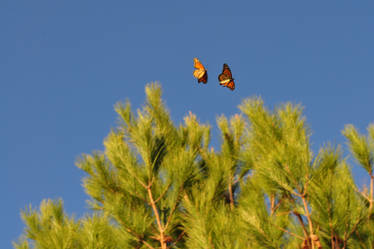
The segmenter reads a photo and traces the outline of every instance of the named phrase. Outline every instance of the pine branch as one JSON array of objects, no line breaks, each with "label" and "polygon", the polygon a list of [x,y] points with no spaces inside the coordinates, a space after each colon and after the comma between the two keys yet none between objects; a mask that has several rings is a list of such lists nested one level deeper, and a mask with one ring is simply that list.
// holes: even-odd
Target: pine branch
[{"label": "pine branch", "polygon": [[273,215],[274,211],[275,201],[275,197],[273,193],[270,197],[270,205],[271,215]]},{"label": "pine branch", "polygon": [[288,230],[273,224],[273,226],[274,226],[278,229],[291,235],[303,241],[305,240],[305,238],[290,231],[288,231]]},{"label": "pine branch", "polygon": [[162,199],[165,195],[169,189],[172,183],[170,182],[163,192],[164,193],[161,193],[159,197],[155,200],[155,204],[156,203]]},{"label": "pine branch", "polygon": [[171,221],[175,211],[176,211],[177,208],[179,204],[179,200],[177,200],[174,205],[171,211],[170,212],[169,216],[164,228],[164,231],[166,231]]},{"label": "pine branch", "polygon": [[[275,213],[282,203],[284,199],[284,197],[281,198],[275,206],[275,197],[273,194],[271,197],[271,215],[273,215]],[[289,212],[286,213],[289,214]]]},{"label": "pine branch", "polygon": [[303,194],[301,194],[302,192],[296,180],[291,176],[293,175],[291,171],[290,170],[289,166],[286,164],[284,164],[284,168],[287,173],[289,174],[290,178],[290,179],[294,185],[298,192],[297,192],[293,190],[292,189],[291,193],[299,197],[302,197]]},{"label": "pine branch", "polygon": [[138,178],[137,175],[132,172],[133,171],[128,170],[128,171],[131,175],[132,176],[137,180],[139,184],[145,188],[147,188],[147,186],[143,181],[142,183],[141,179]]},{"label": "pine branch", "polygon": [[[306,212],[306,216],[308,221],[310,237],[314,236],[312,220],[311,219],[311,215],[309,211],[307,203],[305,197],[305,195],[303,195],[302,198],[303,203],[305,212]],[[314,246],[314,245],[313,241],[311,243],[312,245],[312,249],[316,248]]]},{"label": "pine branch", "polygon": [[182,232],[177,238],[174,242],[173,244],[175,244],[182,239],[186,232],[184,229]]},{"label": "pine branch", "polygon": [[156,218],[157,226],[158,224],[158,229],[160,234],[160,238],[161,248],[163,249],[167,249],[167,246],[164,240],[164,229],[161,223],[161,221],[158,210],[153,199],[152,191],[151,190],[151,185],[147,186],[148,195],[150,200],[150,203]]},{"label": "pine branch", "polygon": [[166,223],[164,227],[165,232],[166,231],[172,219],[172,217],[178,205],[178,203],[176,203],[171,211],[169,215]]},{"label": "pine branch", "polygon": [[369,207],[369,213],[371,213],[373,206],[373,200],[374,202],[373,198],[374,182],[374,175],[372,171],[370,173],[370,192]]},{"label": "pine branch", "polygon": [[362,197],[368,201],[369,203],[370,201],[370,197],[363,192],[362,192],[358,189],[356,188],[358,187],[354,187],[355,192],[360,193],[358,194],[362,195]]},{"label": "pine branch", "polygon": [[125,229],[125,230],[133,236],[140,242],[142,243],[150,249],[156,249],[153,247],[143,239],[143,237],[139,235],[125,224],[120,218],[119,220],[121,224]]},{"label": "pine branch", "polygon": [[356,221],[354,225],[353,226],[352,230],[347,234],[348,233],[345,233],[344,238],[344,246],[345,244],[344,248],[346,248],[346,244],[348,240],[352,235],[358,228],[358,225],[366,219],[366,217],[362,216],[364,217],[362,217]]},{"label": "pine branch", "polygon": [[230,207],[232,211],[234,208],[234,201],[232,187],[232,178],[230,175],[229,180],[229,191]]},{"label": "pine branch", "polygon": [[308,237],[308,233],[304,223],[300,214],[294,211],[291,212],[297,217],[297,218],[299,222],[302,227],[304,233],[304,237],[306,238]]}]

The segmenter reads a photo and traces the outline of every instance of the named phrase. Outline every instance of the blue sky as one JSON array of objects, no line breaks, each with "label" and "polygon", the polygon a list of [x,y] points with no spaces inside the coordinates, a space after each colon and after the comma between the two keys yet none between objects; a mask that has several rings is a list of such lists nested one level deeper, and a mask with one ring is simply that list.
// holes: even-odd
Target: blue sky
[{"label": "blue sky", "polygon": [[[23,224],[19,216],[20,210],[30,204],[38,206],[44,198],[63,198],[67,213],[79,216],[87,211],[86,196],[81,185],[83,173],[73,165],[79,155],[103,148],[102,142],[117,118],[112,106],[117,102],[128,98],[135,109],[142,106],[146,82],[161,81],[166,103],[175,122],[179,123],[188,111],[196,113],[201,122],[210,122],[213,126],[213,136],[217,135],[215,120],[219,114],[231,115],[238,112],[237,107],[245,97],[261,96],[268,107],[288,101],[305,106],[305,115],[313,133],[311,140],[315,151],[324,143],[346,144],[341,132],[345,124],[352,123],[364,133],[369,123],[374,122],[373,107],[374,77],[373,63],[374,53],[374,3],[370,1],[252,1],[241,2],[221,1],[208,2],[178,1],[163,2],[157,1],[9,1],[0,1],[0,112],[2,119],[0,123],[0,165],[3,170],[0,176],[0,190],[2,195],[0,235],[0,248],[11,248],[11,241],[16,240],[23,230]],[[217,78],[223,63],[228,63],[236,80],[235,92],[219,87]],[[209,81],[207,85],[198,85],[192,74],[194,57],[198,57],[208,69]],[[361,170],[354,168],[355,177],[360,185],[367,181],[366,177]]]}]

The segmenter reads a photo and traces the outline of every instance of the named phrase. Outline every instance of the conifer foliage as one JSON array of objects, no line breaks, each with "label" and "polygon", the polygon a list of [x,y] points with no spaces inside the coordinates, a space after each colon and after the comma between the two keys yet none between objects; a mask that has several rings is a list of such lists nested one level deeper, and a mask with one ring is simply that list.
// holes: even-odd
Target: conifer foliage
[{"label": "conifer foliage", "polygon": [[92,211],[80,219],[71,218],[64,212],[62,200],[44,200],[38,210],[30,207],[22,212],[25,230],[19,241],[14,243],[15,249],[99,249],[148,248],[239,249],[265,248],[269,249],[374,248],[373,194],[374,182],[374,125],[369,126],[367,136],[362,135],[351,125],[347,125],[343,132],[353,156],[367,172],[370,179],[370,186],[361,192],[351,176],[351,167],[342,155],[341,148],[328,145],[315,154],[310,149],[310,131],[307,126],[300,106],[289,104],[280,105],[272,111],[267,109],[260,98],[246,99],[239,107],[241,113],[229,118],[221,116],[216,120],[221,133],[221,146],[217,150],[210,147],[210,126],[199,123],[195,115],[189,113],[178,127],[174,124],[161,98],[161,86],[155,83],[146,86],[146,104],[134,114],[129,103],[117,104],[115,109],[119,116],[119,125],[109,133],[104,142],[105,150],[82,156],[76,165],[88,174],[83,181]]}]

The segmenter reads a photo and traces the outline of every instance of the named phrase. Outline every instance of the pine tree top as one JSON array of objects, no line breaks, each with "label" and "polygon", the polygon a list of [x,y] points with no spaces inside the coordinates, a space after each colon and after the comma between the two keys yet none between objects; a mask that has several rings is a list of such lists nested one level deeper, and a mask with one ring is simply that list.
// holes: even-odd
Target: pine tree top
[{"label": "pine tree top", "polygon": [[239,108],[241,112],[230,118],[223,116],[216,118],[221,134],[221,146],[217,150],[210,146],[210,125],[200,123],[194,114],[189,113],[181,124],[175,126],[161,98],[162,92],[159,84],[153,83],[146,86],[146,103],[134,113],[129,102],[116,104],[115,109],[119,117],[118,127],[112,129],[104,141],[105,150],[82,155],[76,165],[86,173],[83,183],[92,212],[79,219],[72,218],[64,213],[62,201],[44,200],[38,210],[29,207],[21,213],[26,226],[24,233],[14,247],[18,249],[123,248],[226,248],[302,248],[306,249],[327,248],[370,248],[374,246],[372,213],[373,199],[374,125],[369,126],[367,136],[362,135],[351,125],[347,125],[343,132],[346,137],[352,154],[366,171],[371,180],[370,188],[364,192],[359,191],[352,177],[351,167],[342,155],[341,148],[327,145],[314,154],[310,148],[310,130],[303,115],[301,106],[288,103],[279,106],[273,110],[268,110],[260,98],[245,99]]}]

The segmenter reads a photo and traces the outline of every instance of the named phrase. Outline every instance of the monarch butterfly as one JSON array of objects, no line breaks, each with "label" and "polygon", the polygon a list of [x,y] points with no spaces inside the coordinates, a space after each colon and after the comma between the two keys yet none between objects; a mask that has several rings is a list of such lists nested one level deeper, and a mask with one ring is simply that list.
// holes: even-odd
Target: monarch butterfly
[{"label": "monarch butterfly", "polygon": [[207,70],[205,68],[197,58],[194,58],[194,66],[196,69],[193,73],[194,77],[197,78],[198,82],[198,83],[203,82],[205,85],[207,82],[208,77],[207,72]]},{"label": "monarch butterfly", "polygon": [[232,74],[230,69],[228,65],[227,64],[223,64],[223,68],[222,72],[218,77],[218,79],[220,83],[220,85],[227,87],[231,90],[233,91],[235,89],[235,85],[234,80],[232,77]]}]

